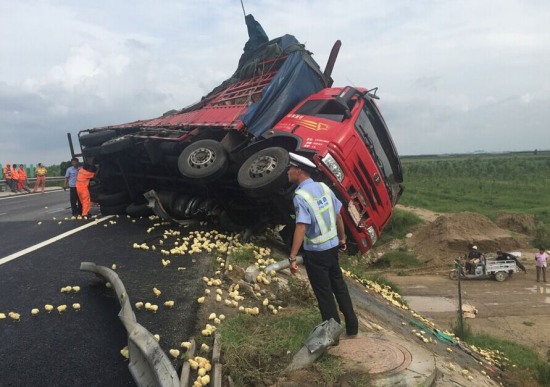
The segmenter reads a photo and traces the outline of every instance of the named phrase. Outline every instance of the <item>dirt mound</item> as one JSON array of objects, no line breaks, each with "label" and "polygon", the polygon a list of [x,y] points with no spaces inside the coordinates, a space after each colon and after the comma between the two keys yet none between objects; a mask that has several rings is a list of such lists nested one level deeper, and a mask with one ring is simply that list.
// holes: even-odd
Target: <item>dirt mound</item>
[{"label": "dirt mound", "polygon": [[536,228],[534,215],[530,214],[506,213],[499,215],[496,221],[497,226],[504,229],[528,235],[532,235]]},{"label": "dirt mound", "polygon": [[483,252],[495,252],[499,247],[506,251],[516,250],[526,242],[520,238],[514,237],[510,231],[498,227],[486,217],[478,213],[462,212],[463,213],[446,214],[439,216],[435,221],[424,225],[417,230],[409,240],[408,245],[418,254],[420,259],[430,264],[438,265],[451,263],[453,259],[468,252],[468,246],[473,243]]}]

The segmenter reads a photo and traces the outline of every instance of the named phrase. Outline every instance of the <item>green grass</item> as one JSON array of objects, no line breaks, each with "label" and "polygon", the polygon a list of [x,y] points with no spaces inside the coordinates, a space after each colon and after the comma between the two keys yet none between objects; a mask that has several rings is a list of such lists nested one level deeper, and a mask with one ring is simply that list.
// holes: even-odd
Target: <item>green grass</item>
[{"label": "green grass", "polygon": [[256,317],[241,314],[234,318],[227,320],[220,329],[223,351],[224,371],[231,376],[237,385],[256,385],[261,384],[263,380],[279,376],[291,361],[294,354],[302,347],[305,340],[309,335],[314,326],[320,323],[320,314],[316,308],[311,308],[295,310],[291,313],[278,315],[262,314]]},{"label": "green grass", "polygon": [[[524,375],[535,375],[536,379],[540,385],[545,386],[550,385],[550,362],[542,360],[538,353],[528,347],[511,341],[495,338],[486,334],[476,334],[466,322],[464,324],[464,333],[463,340],[469,344],[481,348],[486,349],[497,350],[505,354],[505,357],[509,359],[508,363],[507,370],[512,373],[519,371],[518,377],[520,378]],[[451,327],[454,333],[459,337],[458,326],[458,322]],[[527,371],[523,375],[522,371]]]},{"label": "green grass", "polygon": [[534,236],[533,245],[550,246],[550,195],[546,194],[550,189],[550,152],[522,152],[516,153],[493,155],[486,154],[478,155],[407,157],[402,158],[405,189],[400,204],[424,208],[439,212],[455,212],[470,211],[480,213],[494,220],[501,212],[534,214],[537,220],[537,230]]},{"label": "green grass", "polygon": [[416,225],[423,223],[422,219],[420,219],[417,215],[412,213],[408,211],[403,210],[395,209],[390,220],[384,229],[379,239],[378,244],[383,244],[388,242],[394,239],[400,239],[404,238],[406,234],[410,232]]},{"label": "green grass", "polygon": [[229,262],[240,265],[246,268],[246,267],[255,262],[254,253],[254,248],[238,248],[240,249],[235,249],[231,251]]},{"label": "green grass", "polygon": [[372,266],[378,268],[405,269],[418,267],[423,265],[417,258],[416,255],[408,252],[402,251],[392,251],[385,254]]}]

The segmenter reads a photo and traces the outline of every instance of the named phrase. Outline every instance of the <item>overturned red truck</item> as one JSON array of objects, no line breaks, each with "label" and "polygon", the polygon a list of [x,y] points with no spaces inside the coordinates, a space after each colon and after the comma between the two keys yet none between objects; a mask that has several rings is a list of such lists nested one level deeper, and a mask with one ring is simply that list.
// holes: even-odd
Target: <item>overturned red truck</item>
[{"label": "overturned red truck", "polygon": [[228,231],[246,230],[250,233],[270,225],[284,225],[280,235],[289,242],[294,229],[292,199],[294,187],[289,184],[286,175],[290,151],[306,156],[318,166],[318,176],[313,177],[328,184],[344,204],[342,212],[350,242],[355,241],[355,249],[365,253],[377,240],[403,190],[403,178],[399,158],[386,124],[374,100],[376,90],[351,87],[332,87],[331,73],[340,45],[338,40],[323,72],[310,54],[291,34],[269,40],[259,23],[249,14],[246,18],[249,37],[235,73],[198,102],[184,109],[170,111],[157,118],[80,131],[78,135],[83,158],[99,166],[98,176],[90,191],[104,214],[128,213],[135,216],[150,210],[143,195],[154,190],[165,211],[174,219],[215,218]]}]

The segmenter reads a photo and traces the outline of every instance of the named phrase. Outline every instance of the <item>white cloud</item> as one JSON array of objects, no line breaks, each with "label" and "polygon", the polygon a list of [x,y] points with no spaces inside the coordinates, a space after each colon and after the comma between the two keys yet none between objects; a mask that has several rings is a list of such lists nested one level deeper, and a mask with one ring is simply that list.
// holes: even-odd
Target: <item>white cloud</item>
[{"label": "white cloud", "polygon": [[[334,41],[341,38],[343,45],[333,75],[336,85],[379,86],[380,105],[401,154],[456,152],[484,149],[506,150],[550,147],[545,132],[550,113],[546,112],[550,96],[550,80],[547,75],[550,64],[550,28],[546,20],[550,10],[550,3],[539,0],[522,1],[512,0],[475,2],[407,1],[384,2],[362,1],[317,2],[312,0],[261,0],[245,3],[246,10],[258,19],[271,38],[290,32],[307,45],[323,68]],[[229,0],[187,1],[165,0],[161,4],[140,0],[131,3],[111,2],[34,0],[12,1],[0,0],[0,125],[13,143],[0,142],[0,157],[15,158],[31,161],[32,155],[42,154],[45,162],[58,162],[68,157],[65,132],[157,116],[170,109],[183,107],[195,101],[233,73],[247,37],[239,2]],[[523,136],[516,136],[519,126]]]}]

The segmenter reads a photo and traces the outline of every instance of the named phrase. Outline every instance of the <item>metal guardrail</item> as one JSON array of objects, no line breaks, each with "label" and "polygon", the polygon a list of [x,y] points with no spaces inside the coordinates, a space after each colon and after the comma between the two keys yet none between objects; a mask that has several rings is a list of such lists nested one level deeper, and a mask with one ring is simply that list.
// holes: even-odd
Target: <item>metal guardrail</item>
[{"label": "metal guardrail", "polygon": [[[46,177],[46,185],[49,183],[60,182],[64,182],[65,178],[64,176],[54,176],[50,177]],[[3,180],[0,180],[0,192],[4,192],[4,191],[8,190],[7,184],[5,179],[1,179]],[[33,186],[36,181],[36,178],[28,178],[27,180],[30,190]]]},{"label": "metal guardrail", "polygon": [[104,266],[98,266],[94,263],[90,262],[81,262],[80,270],[94,273],[98,276],[111,283],[116,293],[122,308],[118,315],[128,334],[129,365],[128,366],[134,380],[138,386],[143,387],[147,386],[176,387],[180,387],[180,381],[176,372],[171,362],[151,333],[138,323],[132,308],[129,297],[123,284],[116,272]]}]

